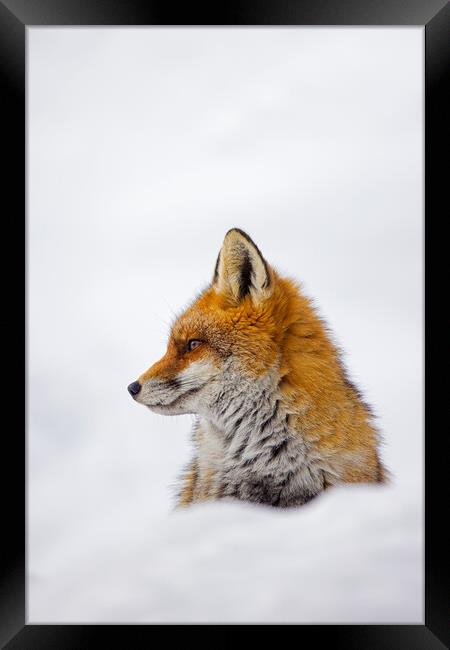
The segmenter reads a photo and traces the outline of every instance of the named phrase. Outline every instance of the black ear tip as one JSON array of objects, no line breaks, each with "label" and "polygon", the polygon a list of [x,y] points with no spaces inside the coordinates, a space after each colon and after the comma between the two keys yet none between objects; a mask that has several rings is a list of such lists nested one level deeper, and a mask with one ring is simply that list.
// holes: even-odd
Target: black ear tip
[{"label": "black ear tip", "polygon": [[236,227],[229,229],[225,236],[226,237],[230,234],[234,232],[238,233],[240,235],[249,242],[254,245],[254,243],[250,236],[244,231],[237,227]]}]

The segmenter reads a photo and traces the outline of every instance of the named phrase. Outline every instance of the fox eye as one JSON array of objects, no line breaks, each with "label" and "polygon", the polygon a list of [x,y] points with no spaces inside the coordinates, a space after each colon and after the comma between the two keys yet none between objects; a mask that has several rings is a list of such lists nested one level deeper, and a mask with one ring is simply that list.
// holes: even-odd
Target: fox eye
[{"label": "fox eye", "polygon": [[192,339],[188,341],[187,345],[187,349],[190,353],[192,351],[200,345],[201,345],[202,341],[193,339]]}]

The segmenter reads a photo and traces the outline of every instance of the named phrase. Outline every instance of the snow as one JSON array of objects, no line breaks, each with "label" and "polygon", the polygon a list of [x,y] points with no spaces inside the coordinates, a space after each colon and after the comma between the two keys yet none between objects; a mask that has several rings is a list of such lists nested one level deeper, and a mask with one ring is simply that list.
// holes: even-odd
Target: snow
[{"label": "snow", "polygon": [[[28,284],[27,487],[27,623],[178,622],[418,623],[423,621],[423,446],[422,79],[423,29],[322,29],[216,30],[51,29],[28,29],[29,58]],[[342,347],[351,376],[375,410],[384,439],[383,458],[394,476],[391,486],[350,486],[331,490],[304,507],[288,511],[230,501],[200,504],[183,511],[173,511],[173,485],[190,456],[191,416],[163,418],[134,403],[125,387],[163,354],[168,325],[177,311],[210,279],[224,233],[234,225],[248,231],[270,263],[305,283]]]},{"label": "snow", "polygon": [[113,510],[73,521],[66,529],[64,544],[55,542],[40,554],[40,571],[32,572],[31,620],[42,622],[244,622],[364,623],[417,622],[421,620],[422,562],[421,512],[401,490],[366,486],[338,488],[298,511],[284,511],[249,504],[225,502],[200,504],[174,514],[149,517],[147,501],[131,507],[123,503]]}]

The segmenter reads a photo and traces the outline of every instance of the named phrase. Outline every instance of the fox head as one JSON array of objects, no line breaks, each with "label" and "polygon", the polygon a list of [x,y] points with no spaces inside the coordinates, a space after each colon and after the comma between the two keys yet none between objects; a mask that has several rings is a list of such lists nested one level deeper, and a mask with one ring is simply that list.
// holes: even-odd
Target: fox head
[{"label": "fox head", "polygon": [[[235,418],[247,414],[287,378],[287,353],[297,339],[292,339],[292,324],[301,322],[300,296],[294,283],[281,277],[266,261],[257,246],[247,234],[239,229],[235,228],[227,232],[215,266],[212,282],[177,319],[171,328],[166,354],[127,388],[134,399],[158,413],[170,415],[181,414],[198,414],[223,427],[232,410]],[[284,387],[289,392],[289,380]]]}]

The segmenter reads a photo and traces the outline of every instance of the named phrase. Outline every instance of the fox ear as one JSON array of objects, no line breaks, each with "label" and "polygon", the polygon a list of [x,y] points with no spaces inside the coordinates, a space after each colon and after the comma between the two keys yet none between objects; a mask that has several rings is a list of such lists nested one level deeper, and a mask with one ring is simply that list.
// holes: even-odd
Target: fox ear
[{"label": "fox ear", "polygon": [[246,233],[237,228],[232,228],[226,235],[216,263],[213,280],[213,284],[218,292],[224,293],[238,303],[249,293],[254,299],[258,299],[266,295],[271,283],[271,275],[269,267],[256,245]]}]

